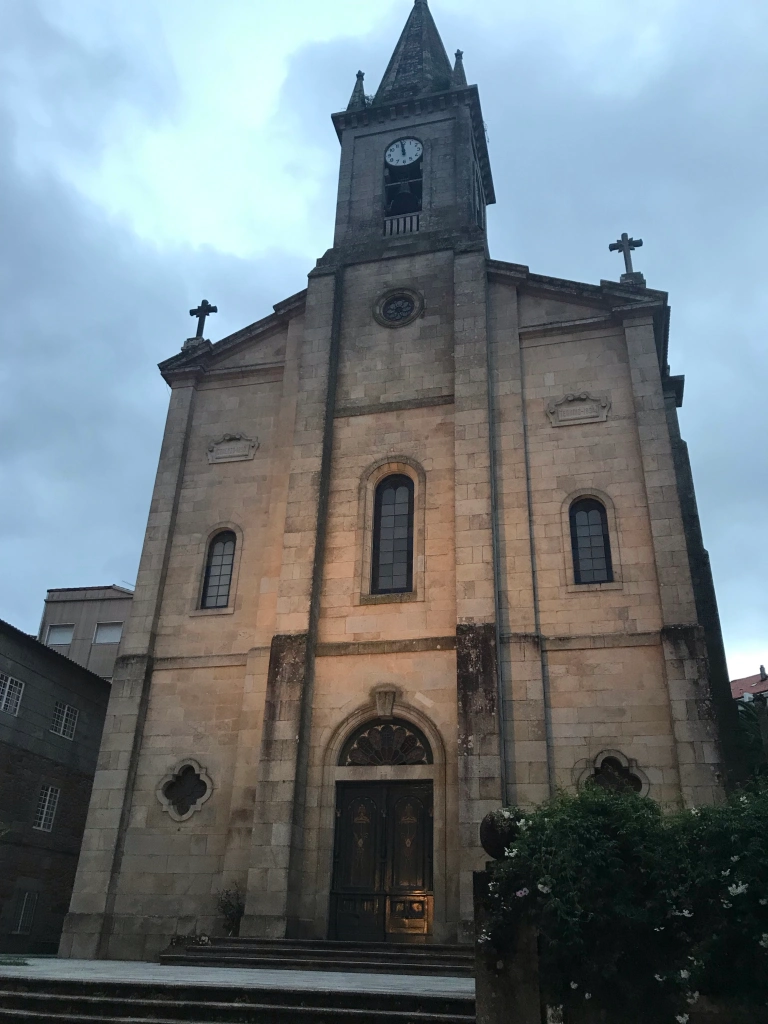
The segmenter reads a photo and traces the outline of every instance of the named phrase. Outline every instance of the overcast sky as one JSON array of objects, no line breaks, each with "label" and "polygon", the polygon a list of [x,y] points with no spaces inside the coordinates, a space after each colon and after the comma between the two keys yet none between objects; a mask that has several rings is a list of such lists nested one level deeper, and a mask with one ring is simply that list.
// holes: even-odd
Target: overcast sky
[{"label": "overcast sky", "polygon": [[[6,0],[0,6],[0,617],[34,633],[47,587],[134,583],[168,399],[155,364],[176,352],[194,325],[186,311],[205,296],[220,307],[207,332],[213,341],[269,313],[273,304],[305,286],[305,273],[331,243],[339,149],[329,114],[346,106],[359,67],[373,93],[411,7],[409,0],[293,0],[292,4],[247,0]],[[706,544],[711,553],[732,676],[750,674],[768,659],[768,457],[766,453],[768,168],[768,4],[763,0],[484,0],[433,0],[432,10],[449,53],[462,47],[469,80],[480,85],[498,201],[488,217],[492,256],[529,265],[533,272],[589,282],[618,278],[622,261],[606,247],[624,230],[645,239],[636,261],[651,286],[669,291],[672,308],[670,367],[687,378],[682,427],[689,442]]]}]

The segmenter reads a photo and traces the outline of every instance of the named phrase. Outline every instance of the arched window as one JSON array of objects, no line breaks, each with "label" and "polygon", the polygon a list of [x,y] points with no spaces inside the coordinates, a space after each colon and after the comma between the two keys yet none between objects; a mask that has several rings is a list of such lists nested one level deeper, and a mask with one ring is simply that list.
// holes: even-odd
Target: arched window
[{"label": "arched window", "polygon": [[218,534],[211,540],[208,550],[201,604],[201,608],[223,608],[228,606],[233,569],[236,540],[235,532],[225,531]]},{"label": "arched window", "polygon": [[613,582],[613,577],[607,516],[605,508],[602,503],[592,498],[585,498],[574,501],[570,509],[570,522],[575,584]]},{"label": "arched window", "polygon": [[414,725],[400,718],[370,720],[357,728],[345,742],[339,760],[339,766],[422,765],[433,764],[433,756],[431,747],[424,733]]},{"label": "arched window", "polygon": [[413,550],[414,488],[413,481],[405,475],[394,475],[385,478],[379,484],[375,492],[371,589],[374,594],[409,592],[413,590]]}]

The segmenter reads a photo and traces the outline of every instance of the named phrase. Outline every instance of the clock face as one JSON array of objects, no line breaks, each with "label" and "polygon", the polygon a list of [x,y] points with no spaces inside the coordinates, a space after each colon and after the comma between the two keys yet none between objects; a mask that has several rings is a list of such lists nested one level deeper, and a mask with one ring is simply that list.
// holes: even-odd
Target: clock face
[{"label": "clock face", "polygon": [[420,159],[423,153],[423,145],[417,140],[412,138],[399,140],[391,145],[386,151],[385,158],[387,164],[394,167],[405,166],[413,163]]}]

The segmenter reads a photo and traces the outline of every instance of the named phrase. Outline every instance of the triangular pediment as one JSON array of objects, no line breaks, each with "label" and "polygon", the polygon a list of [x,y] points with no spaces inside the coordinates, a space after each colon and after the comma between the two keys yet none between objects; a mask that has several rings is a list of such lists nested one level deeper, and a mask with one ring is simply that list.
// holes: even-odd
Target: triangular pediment
[{"label": "triangular pediment", "polygon": [[272,314],[215,343],[205,340],[187,342],[181,352],[159,364],[160,371],[168,382],[191,371],[211,373],[273,367],[281,365],[284,360],[289,321],[297,316],[303,315],[306,296],[305,290],[276,305]]}]

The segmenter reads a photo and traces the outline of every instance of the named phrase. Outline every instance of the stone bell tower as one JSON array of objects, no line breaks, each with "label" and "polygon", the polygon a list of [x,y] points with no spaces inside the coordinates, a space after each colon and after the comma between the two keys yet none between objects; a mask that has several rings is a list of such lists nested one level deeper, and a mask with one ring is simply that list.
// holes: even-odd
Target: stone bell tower
[{"label": "stone bell tower", "polygon": [[332,117],[342,147],[334,247],[376,246],[384,238],[400,242],[409,233],[429,234],[431,248],[438,248],[459,237],[469,240],[484,235],[486,206],[496,201],[477,86],[468,86],[460,50],[452,67],[426,1],[416,1],[374,98],[366,96],[361,71],[347,110]]}]

